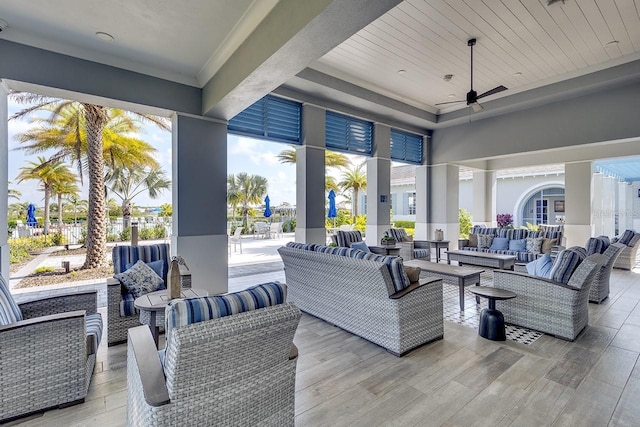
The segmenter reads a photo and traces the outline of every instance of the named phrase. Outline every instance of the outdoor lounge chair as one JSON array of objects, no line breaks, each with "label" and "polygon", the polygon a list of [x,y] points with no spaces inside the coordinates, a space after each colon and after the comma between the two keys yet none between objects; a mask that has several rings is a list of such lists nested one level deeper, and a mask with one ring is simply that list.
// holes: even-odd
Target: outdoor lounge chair
[{"label": "outdoor lounge chair", "polygon": [[227,295],[172,301],[166,309],[167,327],[167,344],[164,351],[158,353],[148,327],[140,327],[129,329],[127,360],[127,426],[214,426],[241,425],[294,426],[295,383],[297,354],[293,339],[302,313],[293,303],[285,303],[285,286],[276,282],[256,286],[247,290]]},{"label": "outdoor lounge chair", "polygon": [[602,254],[604,258],[603,264],[597,272],[590,289],[589,297],[589,301],[599,304],[609,296],[610,288],[610,276],[614,265],[618,257],[626,247],[625,245],[619,243],[615,243],[610,245]]},{"label": "outdoor lounge chair", "polygon": [[[134,299],[116,278],[108,278],[107,283],[108,313],[108,345],[112,346],[126,341],[128,329],[141,324],[137,310],[134,306]],[[115,274],[125,271],[128,264],[133,264],[140,259],[146,263],[159,260],[165,261],[163,269],[163,280],[166,282],[170,258],[169,244],[160,244],[137,246],[117,246],[113,248],[112,253]],[[180,265],[180,277],[181,287],[191,287],[191,273],[185,265]],[[164,326],[164,313],[159,313],[157,317],[158,326]]]},{"label": "outdoor lounge chair", "polygon": [[228,244],[229,254],[231,254],[231,245],[233,245],[234,253],[236,250],[236,245],[239,245],[240,250],[240,254],[242,254],[242,239],[241,234],[242,230],[242,226],[238,226],[235,230],[233,235],[229,237]]},{"label": "outdoor lounge chair", "polygon": [[4,280],[0,276],[0,370],[2,383],[0,387],[0,423],[55,407],[66,406],[83,402],[91,379],[102,334],[102,317],[97,311],[97,291],[92,291],[54,296],[18,304],[14,301]]}]

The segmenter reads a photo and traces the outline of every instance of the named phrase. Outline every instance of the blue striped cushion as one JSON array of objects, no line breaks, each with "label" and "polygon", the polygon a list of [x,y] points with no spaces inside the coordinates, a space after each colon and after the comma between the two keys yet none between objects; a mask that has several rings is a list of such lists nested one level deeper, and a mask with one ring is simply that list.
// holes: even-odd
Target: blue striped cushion
[{"label": "blue striped cushion", "polygon": [[393,286],[396,292],[406,288],[410,283],[409,279],[405,272],[403,267],[402,258],[391,256],[379,255],[372,253],[366,253],[363,259],[371,260],[384,263],[386,264],[390,272]]},{"label": "blue striped cushion", "polygon": [[0,326],[6,325],[23,320],[22,314],[18,306],[15,302],[3,277],[0,274]]},{"label": "blue striped cushion", "polygon": [[577,253],[580,257],[580,261],[584,260],[587,256],[587,252],[586,249],[579,246],[573,246],[566,249],[567,250]]},{"label": "blue striped cushion", "polygon": [[284,303],[286,295],[286,286],[278,282],[271,282],[254,286],[242,291],[223,295],[197,298],[172,300],[165,310],[165,327],[167,340],[173,328],[241,313],[247,311],[254,310]]},{"label": "blue striped cushion", "polygon": [[351,243],[362,241],[362,236],[360,231],[346,231],[338,230],[336,233],[337,245],[340,247],[350,247]]},{"label": "blue striped cushion", "polygon": [[530,262],[535,260],[536,258],[536,254],[528,252],[516,252],[514,253],[516,257],[517,261],[526,262]]},{"label": "blue striped cushion", "polygon": [[497,237],[501,237],[506,238],[510,240],[518,240],[525,239],[529,231],[525,229],[498,229]]},{"label": "blue striped cushion", "polygon": [[155,245],[132,246],[117,246],[112,249],[112,256],[114,267],[114,273],[117,274],[126,271],[126,264],[134,265],[139,259],[146,263],[159,260],[164,260],[163,271],[163,275],[162,279],[166,282],[166,276],[169,268],[168,261],[170,258],[170,248],[169,244],[153,244]]},{"label": "blue striped cushion", "polygon": [[287,242],[286,247],[297,249],[313,251],[317,245],[315,244],[311,244],[296,242]]},{"label": "blue striped cushion", "polygon": [[402,242],[407,235],[405,229],[401,228],[390,228],[389,233],[390,236],[394,238],[397,242]]},{"label": "blue striped cushion", "polygon": [[491,228],[478,226],[474,226],[471,231],[470,234],[486,235],[497,235],[498,233],[498,228]]},{"label": "blue striped cushion", "polygon": [[634,237],[635,233],[633,230],[625,230],[621,236],[619,238],[618,242],[627,245],[628,247],[630,243],[632,238]]},{"label": "blue striped cushion", "polygon": [[138,311],[134,304],[135,298],[134,294],[128,293],[123,293],[122,298],[120,302],[120,316],[123,317],[130,316],[138,314]]},{"label": "blue striped cushion", "polygon": [[[611,242],[608,236],[604,235],[601,235],[596,237],[600,239],[605,243],[605,251],[611,243]],[[604,250],[603,251],[604,253]]]},{"label": "blue striped cushion", "polygon": [[430,258],[430,250],[428,249],[415,249],[414,248],[413,253],[414,258]]},{"label": "blue striped cushion", "polygon": [[87,354],[94,354],[97,350],[101,340],[103,330],[103,326],[102,317],[100,313],[93,313],[85,315],[85,332],[86,330],[88,348],[87,349]]},{"label": "blue striped cushion", "polygon": [[592,237],[588,239],[588,240],[585,246],[587,255],[599,254],[603,253],[606,248],[605,245],[605,241],[599,238]]},{"label": "blue striped cushion", "polygon": [[638,241],[640,241],[640,233],[635,233],[633,237],[631,239],[628,245],[630,247],[631,247],[635,246]]},{"label": "blue striped cushion", "polygon": [[581,255],[576,251],[567,249],[560,252],[555,259],[553,266],[549,275],[549,279],[566,284],[581,261]]}]

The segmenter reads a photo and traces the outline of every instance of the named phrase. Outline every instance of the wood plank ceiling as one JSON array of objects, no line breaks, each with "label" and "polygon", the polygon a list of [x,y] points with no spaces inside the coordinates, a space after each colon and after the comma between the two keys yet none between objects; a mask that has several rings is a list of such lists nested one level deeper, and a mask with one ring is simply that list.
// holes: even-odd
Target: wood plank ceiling
[{"label": "wood plank ceiling", "polygon": [[[502,84],[511,89],[493,97],[507,96],[516,91],[529,89],[640,58],[640,0],[568,0],[547,6],[547,0],[406,0],[314,63],[312,68],[423,109],[436,112],[436,103],[464,99],[470,83],[470,60],[467,40],[473,36],[478,40],[474,52],[474,88],[479,94]],[[448,83],[442,78],[447,74],[454,74]],[[453,104],[462,108],[465,104]]]}]

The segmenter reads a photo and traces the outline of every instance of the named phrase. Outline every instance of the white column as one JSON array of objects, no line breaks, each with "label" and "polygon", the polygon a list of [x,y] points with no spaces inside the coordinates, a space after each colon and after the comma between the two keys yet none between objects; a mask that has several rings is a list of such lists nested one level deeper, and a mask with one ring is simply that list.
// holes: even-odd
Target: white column
[{"label": "white column", "polygon": [[428,185],[429,167],[425,165],[416,167],[416,212],[415,235],[415,240],[426,240],[430,239],[428,227],[429,199]]},{"label": "white column", "polygon": [[443,165],[431,166],[430,191],[429,205],[430,209],[428,238],[433,239],[435,229],[442,229],[444,233],[444,240],[450,240],[450,249],[457,249],[457,243],[459,235],[459,167],[452,165],[447,164]]},{"label": "white column", "polygon": [[584,245],[592,233],[592,164],[589,160],[584,162],[569,163],[565,164],[565,228],[566,246]]},{"label": "white column", "polygon": [[171,253],[183,255],[191,271],[193,287],[206,289],[211,295],[228,292],[228,259],[226,226],[227,138],[227,123],[191,116],[175,115],[173,119],[172,137],[172,176],[173,226],[171,240]]},{"label": "white column", "polygon": [[0,272],[7,283],[9,283],[10,271],[8,237],[8,142],[8,111],[7,96],[8,92],[0,81],[0,179]]},{"label": "white column", "polygon": [[496,203],[497,180],[495,172],[487,171],[473,172],[473,204],[472,219],[474,224],[483,224],[489,227],[495,227],[497,223],[496,214],[497,216]]},{"label": "white column", "polygon": [[374,245],[379,244],[381,238],[390,227],[390,170],[391,166],[390,153],[390,127],[375,122],[373,135],[372,158],[367,160],[367,213],[366,240],[369,245]]},{"label": "white column", "polygon": [[603,226],[601,235],[611,236],[615,236],[615,200],[616,196],[617,182],[615,178],[606,176],[603,180],[602,209]]},{"label": "white column", "polygon": [[325,206],[328,201],[326,197],[325,186],[325,109],[304,103],[302,113],[302,133],[303,145],[296,150],[296,199],[297,219],[295,239],[298,242],[322,244],[326,244],[325,213]]},{"label": "white column", "polygon": [[638,200],[637,194],[635,194],[633,185],[629,182],[625,190],[626,195],[625,199],[626,221],[625,226],[619,230],[619,234],[621,234],[627,229],[634,229],[634,218],[637,218],[639,214],[638,212],[634,210],[634,200]]},{"label": "white column", "polygon": [[600,173],[594,173],[592,177],[592,196],[591,200],[592,224],[593,225],[592,234],[594,236],[602,235],[604,232],[604,205],[603,201],[604,183],[604,175]]}]

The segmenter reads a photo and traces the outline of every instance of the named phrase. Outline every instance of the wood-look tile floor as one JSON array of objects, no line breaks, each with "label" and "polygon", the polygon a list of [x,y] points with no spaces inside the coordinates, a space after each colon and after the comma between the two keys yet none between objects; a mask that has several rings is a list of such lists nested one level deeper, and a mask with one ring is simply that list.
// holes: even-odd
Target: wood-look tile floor
[{"label": "wood-look tile floor", "polygon": [[[420,348],[399,359],[377,346],[310,316],[303,315],[295,339],[299,352],[296,392],[296,426],[522,426],[640,426],[640,278],[640,274],[614,270],[610,298],[600,305],[590,304],[590,326],[572,343],[545,335],[529,346],[510,341],[496,343],[480,338],[474,329],[445,321],[445,339]],[[125,426],[126,400],[126,345],[107,348],[104,344],[100,349],[95,372],[85,404],[50,412],[14,423],[23,426]]]}]

